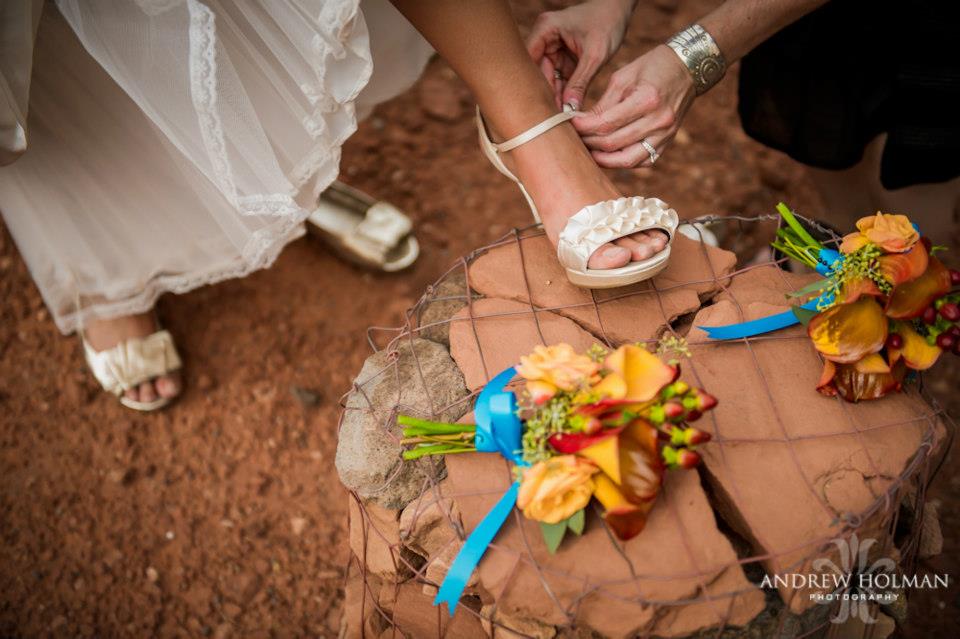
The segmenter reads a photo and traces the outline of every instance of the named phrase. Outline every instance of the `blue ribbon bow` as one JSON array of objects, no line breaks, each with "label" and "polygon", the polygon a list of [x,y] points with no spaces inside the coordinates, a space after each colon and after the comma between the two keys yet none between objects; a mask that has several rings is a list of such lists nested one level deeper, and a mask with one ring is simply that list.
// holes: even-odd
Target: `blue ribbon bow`
[{"label": "blue ribbon bow", "polygon": [[[478,451],[499,453],[509,461],[524,466],[521,455],[522,422],[517,415],[517,403],[514,393],[503,390],[516,374],[515,368],[510,367],[494,377],[479,394],[474,409],[476,425],[475,444]],[[446,575],[434,600],[434,606],[447,602],[450,616],[452,617],[468,580],[488,547],[516,505],[520,482],[514,482],[468,537]]]},{"label": "blue ribbon bow", "polygon": [[[755,320],[722,326],[710,327],[698,327],[705,331],[710,339],[727,340],[736,339],[768,333],[798,324],[800,320],[792,310]],[[820,274],[826,277],[838,268],[843,259],[842,254],[832,249],[825,248],[820,250],[816,270]],[[804,310],[816,311],[824,305],[831,303],[833,299],[832,293],[825,293],[799,307]]]}]

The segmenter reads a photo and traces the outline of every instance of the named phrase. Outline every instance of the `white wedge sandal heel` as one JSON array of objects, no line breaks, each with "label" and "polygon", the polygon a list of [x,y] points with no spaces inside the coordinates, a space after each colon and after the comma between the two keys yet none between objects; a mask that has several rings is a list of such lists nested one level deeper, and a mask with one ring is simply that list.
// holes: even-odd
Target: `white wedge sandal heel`
[{"label": "white wedge sandal heel", "polygon": [[[559,236],[557,255],[571,283],[584,288],[612,288],[636,283],[653,277],[666,267],[670,257],[671,247],[679,222],[678,214],[660,199],[635,196],[603,201],[583,208],[570,218]],[[662,230],[669,237],[667,245],[655,255],[643,261],[632,262],[622,267],[610,269],[591,269],[586,266],[590,256],[602,246],[616,239],[650,229]],[[505,142],[495,143],[491,141],[478,107],[476,116],[481,149],[490,161],[500,172],[518,185],[530,207],[536,222],[541,222],[536,206],[519,179],[510,172],[499,155],[524,144],[574,117],[577,113],[567,106],[564,110]]]}]

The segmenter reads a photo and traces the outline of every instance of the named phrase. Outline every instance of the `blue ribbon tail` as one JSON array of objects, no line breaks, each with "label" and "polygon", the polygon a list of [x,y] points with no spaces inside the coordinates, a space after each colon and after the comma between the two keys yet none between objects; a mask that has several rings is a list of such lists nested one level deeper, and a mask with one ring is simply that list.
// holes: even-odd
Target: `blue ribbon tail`
[{"label": "blue ribbon tail", "polygon": [[[782,329],[800,323],[800,321],[792,311],[786,311],[781,313],[751,321],[741,323],[712,327],[702,326],[698,328],[705,331],[709,338],[719,340],[739,339],[762,334]],[[805,303],[799,308],[816,311],[820,298]]]},{"label": "blue ribbon tail", "polygon": [[433,602],[435,606],[447,602],[450,616],[454,615],[456,607],[470,577],[489,545],[497,534],[514,508],[518,496],[519,482],[514,482],[508,490],[469,536],[449,570]]}]

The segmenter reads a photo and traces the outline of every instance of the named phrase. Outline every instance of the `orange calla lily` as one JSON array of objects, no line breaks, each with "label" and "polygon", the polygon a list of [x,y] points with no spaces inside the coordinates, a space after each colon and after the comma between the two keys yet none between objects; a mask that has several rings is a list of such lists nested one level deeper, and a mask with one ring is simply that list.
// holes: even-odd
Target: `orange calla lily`
[{"label": "orange calla lily", "polygon": [[916,279],[926,271],[929,263],[929,254],[923,243],[917,243],[910,250],[903,253],[898,253],[883,255],[878,260],[881,272],[884,278],[894,286],[897,286]]},{"label": "orange calla lily", "polygon": [[675,381],[679,374],[679,370],[662,362],[659,358],[643,348],[633,345],[623,345],[606,357],[604,365],[610,372],[607,377],[616,375],[623,379],[626,385],[626,393],[622,399],[631,402],[645,402],[655,398],[664,386]]},{"label": "orange calla lily", "polygon": [[[857,402],[862,400],[877,399],[899,389],[906,370],[902,363],[887,368],[887,372],[865,372],[858,369],[858,364],[836,364],[828,360],[817,388],[820,393],[829,396],[841,395],[846,401]],[[875,354],[864,358],[869,360],[864,368],[868,370],[882,370],[885,366],[873,359],[881,357]]]},{"label": "orange calla lily", "polygon": [[891,369],[885,359],[880,354],[874,353],[864,357],[853,365],[857,372],[865,374],[884,373],[889,373]]},{"label": "orange calla lily", "polygon": [[890,318],[897,319],[911,319],[917,317],[938,298],[949,292],[951,288],[951,279],[949,270],[935,257],[929,257],[929,263],[925,272],[915,279],[895,287],[888,299],[885,311]]},{"label": "orange calla lily", "polygon": [[595,476],[595,486],[594,495],[605,509],[604,519],[619,539],[628,540],[639,534],[645,526],[646,518],[654,503],[653,498],[638,504],[630,501],[615,482],[602,472]]},{"label": "orange calla lily", "polygon": [[866,355],[880,351],[887,337],[887,320],[880,305],[871,297],[861,297],[857,301],[846,304],[837,304],[813,317],[808,325],[808,333],[818,351],[828,359],[838,363],[851,363],[859,361]]},{"label": "orange calla lily", "polygon": [[937,360],[942,352],[939,347],[928,344],[925,338],[918,334],[908,322],[897,322],[895,326],[895,332],[903,338],[903,346],[898,349],[890,349],[891,362],[896,362],[902,359],[906,366],[915,370],[925,370],[931,367]]},{"label": "orange calla lily", "polygon": [[578,451],[578,455],[585,457],[593,462],[618,485],[622,483],[620,467],[620,440],[619,436],[613,436],[604,438],[597,442]]},{"label": "orange calla lily", "polygon": [[644,420],[635,420],[614,437],[610,437],[577,451],[577,455],[587,458],[601,470],[594,478],[594,495],[606,510],[605,519],[620,539],[630,539],[643,529],[646,517],[661,486],[664,468],[657,446],[657,430]]},{"label": "orange calla lily", "polygon": [[848,280],[844,285],[840,295],[840,302],[845,304],[854,302],[858,300],[863,296],[880,297],[882,293],[875,282],[865,277]]}]

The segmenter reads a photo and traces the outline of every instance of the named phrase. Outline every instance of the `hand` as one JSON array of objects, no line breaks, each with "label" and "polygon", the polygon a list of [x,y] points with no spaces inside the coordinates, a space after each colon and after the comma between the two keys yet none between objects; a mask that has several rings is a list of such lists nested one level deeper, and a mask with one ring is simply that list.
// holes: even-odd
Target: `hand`
[{"label": "hand", "polygon": [[614,72],[605,92],[596,105],[586,113],[573,119],[573,123],[599,165],[611,168],[625,168],[639,166],[653,166],[649,154],[640,142],[646,140],[661,155],[676,133],[695,96],[693,79],[679,57],[667,45],[661,45]]},{"label": "hand", "polygon": [[590,83],[597,71],[613,54],[620,47],[634,4],[634,0],[593,0],[559,11],[542,13],[537,19],[527,42],[527,48],[533,59],[537,62],[555,93],[558,109],[567,102],[577,108],[584,103],[584,96]]}]

